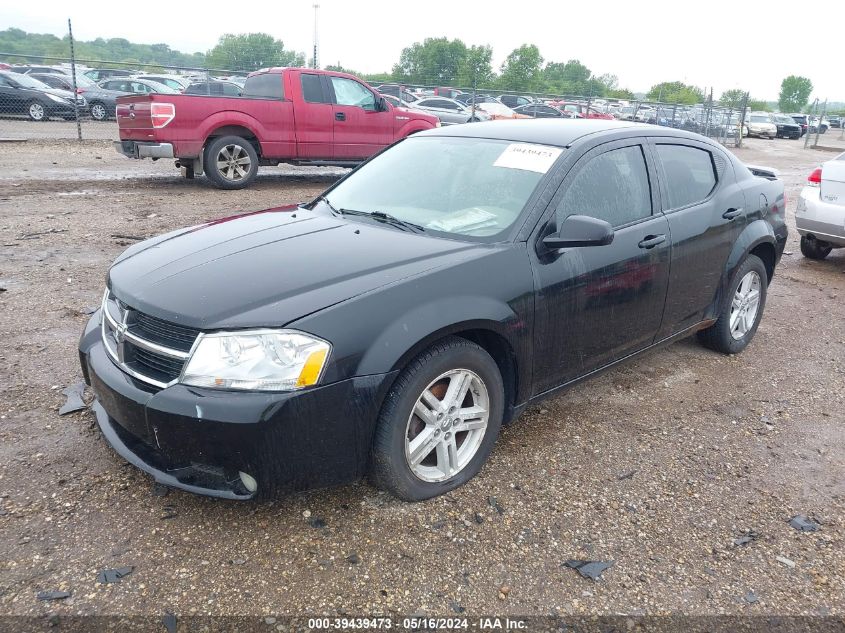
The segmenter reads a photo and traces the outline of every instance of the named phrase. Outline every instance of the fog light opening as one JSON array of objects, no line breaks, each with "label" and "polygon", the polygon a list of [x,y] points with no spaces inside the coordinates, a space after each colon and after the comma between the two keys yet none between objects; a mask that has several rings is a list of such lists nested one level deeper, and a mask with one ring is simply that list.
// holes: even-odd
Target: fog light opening
[{"label": "fog light opening", "polygon": [[258,487],[257,480],[248,474],[243,472],[239,472],[239,476],[242,483],[247,490],[251,493],[255,493]]}]

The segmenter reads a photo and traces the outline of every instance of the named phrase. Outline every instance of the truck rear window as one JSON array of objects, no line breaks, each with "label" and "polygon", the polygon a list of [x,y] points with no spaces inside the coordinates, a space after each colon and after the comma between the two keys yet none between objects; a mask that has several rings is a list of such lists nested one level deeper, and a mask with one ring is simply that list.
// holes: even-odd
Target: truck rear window
[{"label": "truck rear window", "polygon": [[247,97],[277,99],[284,99],[283,80],[283,75],[276,73],[266,73],[247,77],[243,91],[243,96]]}]

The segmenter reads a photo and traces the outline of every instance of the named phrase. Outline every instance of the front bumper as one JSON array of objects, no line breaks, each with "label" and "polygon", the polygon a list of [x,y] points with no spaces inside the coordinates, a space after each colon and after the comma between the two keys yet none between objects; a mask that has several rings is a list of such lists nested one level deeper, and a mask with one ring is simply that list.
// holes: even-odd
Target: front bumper
[{"label": "front bumper", "polygon": [[141,142],[142,141],[114,141],[113,144],[116,151],[128,157],[137,159],[142,158],[174,158],[174,152],[173,145],[169,143]]},{"label": "front bumper", "polygon": [[[90,319],[80,342],[80,357],[85,377],[97,397],[94,410],[103,435],[116,452],[163,484],[195,493],[231,499],[247,499],[351,482],[365,475],[378,410],[395,373],[359,377],[316,388],[286,393],[237,392],[198,388],[179,384],[160,390],[123,373],[107,355],[100,337],[100,311]],[[239,473],[246,473],[258,482],[257,492],[248,491]]]},{"label": "front bumper", "polygon": [[797,231],[803,236],[810,236],[838,247],[845,247],[845,206],[826,202],[820,199],[820,188],[807,186],[803,188],[798,200],[795,215]]}]

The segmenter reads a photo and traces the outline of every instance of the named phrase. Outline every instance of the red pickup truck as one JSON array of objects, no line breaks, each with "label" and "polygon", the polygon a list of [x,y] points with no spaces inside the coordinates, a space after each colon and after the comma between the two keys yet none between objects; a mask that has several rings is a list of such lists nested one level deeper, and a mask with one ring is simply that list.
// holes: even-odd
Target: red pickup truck
[{"label": "red pickup truck", "polygon": [[437,117],[393,107],[363,82],[348,74],[300,68],[272,68],[249,74],[241,97],[159,94],[120,97],[117,102],[116,115],[121,140],[115,143],[116,150],[131,158],[173,158],[185,177],[204,174],[218,187],[226,189],[244,188],[255,178],[258,166],[280,164],[354,166],[393,142],[415,132],[440,126]]}]

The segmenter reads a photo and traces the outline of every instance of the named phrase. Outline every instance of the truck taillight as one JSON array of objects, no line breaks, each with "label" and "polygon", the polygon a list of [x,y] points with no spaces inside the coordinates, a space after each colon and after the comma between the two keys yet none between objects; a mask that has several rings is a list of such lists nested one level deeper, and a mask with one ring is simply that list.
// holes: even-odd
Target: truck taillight
[{"label": "truck taillight", "polygon": [[155,102],[150,103],[150,116],[153,128],[162,128],[168,125],[175,117],[175,105],[171,103]]},{"label": "truck taillight", "polygon": [[822,174],[822,168],[818,167],[812,171],[807,180],[810,185],[814,185],[816,186],[820,185]]}]

